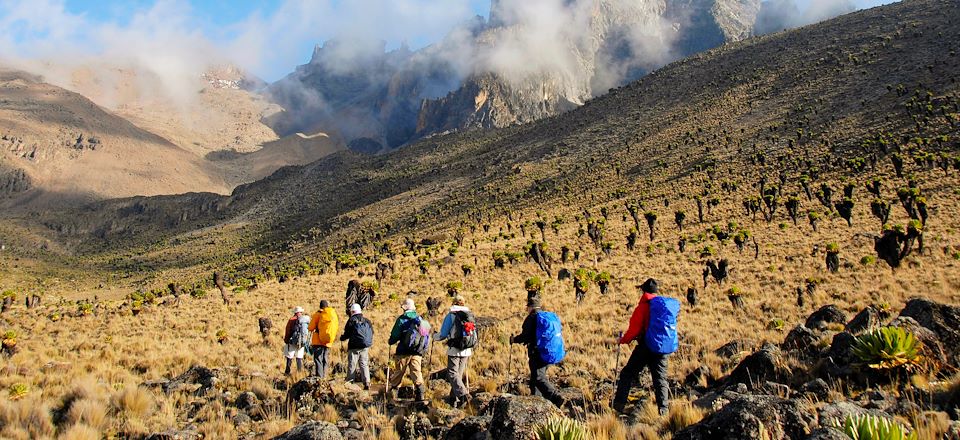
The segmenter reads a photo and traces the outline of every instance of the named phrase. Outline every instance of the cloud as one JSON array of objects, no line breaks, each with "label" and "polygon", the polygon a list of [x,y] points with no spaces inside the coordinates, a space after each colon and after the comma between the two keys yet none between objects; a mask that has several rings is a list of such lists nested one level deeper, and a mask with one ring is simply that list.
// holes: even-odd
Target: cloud
[{"label": "cloud", "polygon": [[806,5],[802,5],[796,0],[766,0],[762,4],[754,29],[755,33],[762,34],[780,31],[823,21],[856,10],[856,6],[852,0],[808,0]]}]

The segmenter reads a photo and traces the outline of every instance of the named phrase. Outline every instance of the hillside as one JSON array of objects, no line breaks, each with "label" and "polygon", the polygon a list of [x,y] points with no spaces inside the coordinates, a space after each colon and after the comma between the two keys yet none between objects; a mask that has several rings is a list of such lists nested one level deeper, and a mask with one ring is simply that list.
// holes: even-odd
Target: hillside
[{"label": "hillside", "polygon": [[[303,166],[290,166],[224,195],[205,193],[102,201],[77,209],[4,217],[0,227],[0,298],[10,298],[0,315],[4,339],[0,365],[0,438],[268,438],[314,428],[330,438],[418,439],[529,438],[532,427],[553,415],[573,419],[595,439],[846,439],[834,425],[868,414],[925,438],[955,438],[960,431],[960,132],[960,11],[951,0],[908,0],[795,30],[748,40],[679,61],[565,114],[506,129],[431,137],[398,151],[373,157],[342,150]],[[437,374],[427,375],[427,404],[410,402],[411,387],[401,387],[399,401],[388,399],[384,384],[397,365],[386,340],[404,298],[410,296],[436,329],[453,295],[460,294],[477,317],[481,337],[467,370],[473,399],[461,410],[443,403],[449,387]],[[295,305],[312,312],[324,298],[342,318],[350,280],[377,293],[363,314],[374,324],[370,390],[343,380],[343,346],[331,346],[332,374],[325,379],[284,374],[280,332]],[[617,376],[633,346],[614,343],[637,305],[637,285],[650,276],[659,279],[660,295],[680,299],[679,349],[669,357],[668,380],[672,403],[665,417],[658,414],[645,371],[622,416],[609,408]],[[560,409],[528,393],[527,351],[508,342],[520,329],[530,290],[561,318],[567,357],[547,373],[568,400]],[[425,373],[437,373],[445,360],[442,342],[424,358]]]},{"label": "hillside", "polygon": [[[738,191],[724,197],[726,210],[739,211],[741,194],[762,176],[773,182],[782,174],[795,187],[802,176],[845,174],[846,159],[882,157],[885,153],[876,150],[876,139],[898,140],[915,136],[913,116],[905,105],[918,93],[949,104],[956,94],[954,40],[943,36],[955,32],[944,18],[933,13],[935,2],[921,1],[856,13],[819,25],[750,40],[674,63],[635,83],[590,102],[576,111],[531,124],[501,130],[434,137],[387,155],[366,158],[345,151],[303,167],[286,168],[264,180],[237,188],[231,196],[202,195],[111,201],[65,217],[52,216],[43,223],[62,234],[57,239],[80,245],[79,251],[153,244],[162,238],[199,230],[209,240],[237,243],[242,251],[260,253],[297,248],[292,256],[376,242],[386,231],[395,244],[405,235],[418,239],[440,230],[450,231],[464,221],[475,224],[493,212],[515,212],[520,219],[540,210],[554,211],[570,220],[583,209],[622,205],[625,200],[682,204],[689,213],[694,196],[719,196],[719,184],[737,175]],[[956,131],[950,116],[936,124],[935,133]],[[169,253],[194,252],[171,246]],[[934,31],[917,31],[921,23]]]}]

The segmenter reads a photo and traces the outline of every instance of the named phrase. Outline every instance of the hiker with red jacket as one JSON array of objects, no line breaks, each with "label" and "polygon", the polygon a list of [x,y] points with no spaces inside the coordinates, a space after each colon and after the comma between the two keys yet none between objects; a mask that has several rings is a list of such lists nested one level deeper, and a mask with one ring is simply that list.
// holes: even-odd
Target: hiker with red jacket
[{"label": "hiker with red jacket", "polygon": [[[656,296],[658,284],[655,279],[650,278],[637,287],[641,290],[642,294],[629,322],[629,327],[617,343],[628,344],[635,340],[639,341],[620,373],[617,387],[613,402],[613,410],[623,414],[630,390],[644,368],[649,368],[652,376],[654,392],[660,415],[666,415],[669,411],[667,373],[668,368],[667,355],[676,349],[676,315],[679,311],[679,303],[675,299]],[[651,317],[651,303],[656,307],[656,316]],[[657,327],[651,329],[651,322]]]},{"label": "hiker with red jacket", "polygon": [[[529,371],[530,371],[529,383],[531,395],[544,397],[558,407],[563,407],[565,400],[552,383],[547,375],[547,370],[550,365],[555,363],[553,359],[545,360],[538,343],[538,322],[541,314],[551,314],[542,310],[540,296],[533,296],[527,300],[527,308],[528,314],[522,324],[521,333],[510,338],[512,344],[523,344],[527,346]],[[560,348],[562,352],[562,338]]]}]

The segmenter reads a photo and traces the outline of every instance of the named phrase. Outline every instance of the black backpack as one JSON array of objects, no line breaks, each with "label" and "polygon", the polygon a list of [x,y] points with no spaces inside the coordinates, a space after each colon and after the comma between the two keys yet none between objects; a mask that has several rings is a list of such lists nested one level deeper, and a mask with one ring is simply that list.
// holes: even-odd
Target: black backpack
[{"label": "black backpack", "polygon": [[368,348],[372,346],[373,342],[373,330],[370,320],[358,315],[360,319],[356,319],[354,325],[354,334],[350,337],[349,344],[355,348]]},{"label": "black backpack", "polygon": [[447,346],[461,350],[472,348],[477,344],[478,338],[477,329],[474,315],[468,311],[459,311],[453,312],[453,327],[451,331],[451,337],[447,342]]}]

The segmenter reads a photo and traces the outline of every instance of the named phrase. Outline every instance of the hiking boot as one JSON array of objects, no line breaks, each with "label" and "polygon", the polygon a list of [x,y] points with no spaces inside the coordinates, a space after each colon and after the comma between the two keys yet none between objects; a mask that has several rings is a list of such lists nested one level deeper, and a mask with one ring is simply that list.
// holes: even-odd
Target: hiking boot
[{"label": "hiking boot", "polygon": [[658,410],[660,416],[662,417],[666,417],[669,413],[669,408],[667,407],[660,407]]},{"label": "hiking boot", "polygon": [[370,384],[368,383],[364,383],[363,388],[365,391],[369,391],[370,389]]},{"label": "hiking boot", "polygon": [[418,401],[424,401],[425,399],[426,392],[425,385],[421,384],[422,385],[417,385],[415,389],[415,400]]},{"label": "hiking boot", "polygon": [[624,414],[625,412],[625,404],[621,404],[615,403],[612,405],[612,409],[619,414]]}]

